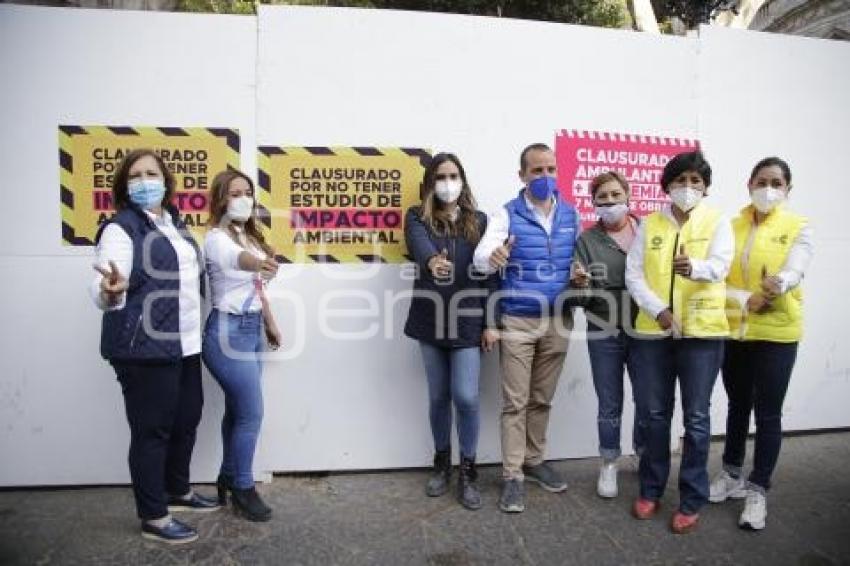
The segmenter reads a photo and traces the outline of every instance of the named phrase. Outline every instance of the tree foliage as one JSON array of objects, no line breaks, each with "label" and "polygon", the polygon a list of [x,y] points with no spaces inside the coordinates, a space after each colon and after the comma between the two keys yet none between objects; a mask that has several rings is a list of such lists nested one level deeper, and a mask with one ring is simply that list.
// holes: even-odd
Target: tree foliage
[{"label": "tree foliage", "polygon": [[176,10],[184,12],[218,13],[229,14],[255,14],[255,3],[250,0],[178,0]]},{"label": "tree foliage", "polygon": [[[608,27],[622,27],[627,18],[624,0],[503,0],[499,1],[487,0],[260,0],[260,3],[372,8],[440,12],[475,15],[496,16]],[[251,0],[177,0],[177,11],[240,14],[255,14],[255,3]]]},{"label": "tree foliage", "polygon": [[623,0],[504,0],[500,1],[486,0],[270,0],[274,3],[309,5],[326,5],[344,7],[360,7],[420,11],[442,12],[475,15],[495,16],[610,27],[622,27],[627,15]]},{"label": "tree foliage", "polygon": [[692,29],[701,24],[706,24],[721,11],[735,10],[738,4],[738,0],[652,0],[653,8],[659,21],[669,20],[677,17],[688,29]]}]

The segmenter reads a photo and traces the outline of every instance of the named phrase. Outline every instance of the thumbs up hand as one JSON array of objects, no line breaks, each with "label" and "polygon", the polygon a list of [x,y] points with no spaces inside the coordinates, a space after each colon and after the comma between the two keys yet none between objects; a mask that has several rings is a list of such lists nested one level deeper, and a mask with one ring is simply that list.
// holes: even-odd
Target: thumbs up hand
[{"label": "thumbs up hand", "polygon": [[762,266],[762,278],[761,285],[762,293],[767,301],[772,301],[778,297],[781,293],[781,279],[777,276],[769,276],[767,272],[766,266]]},{"label": "thumbs up hand", "polygon": [[673,269],[676,274],[686,277],[690,277],[692,270],[692,266],[690,258],[686,253],[684,243],[679,246],[678,254],[673,259]]},{"label": "thumbs up hand", "polygon": [[128,280],[119,271],[115,262],[110,260],[109,263],[109,269],[96,265],[92,267],[102,275],[100,286],[101,292],[107,304],[111,305],[115,305],[119,303],[122,295],[128,288]]},{"label": "thumbs up hand", "polygon": [[489,261],[492,268],[499,269],[505,267],[509,261],[512,248],[515,242],[515,235],[510,235],[501,246],[497,247],[491,254]]},{"label": "thumbs up hand", "polygon": [[581,263],[577,261],[573,261],[571,268],[570,280],[573,286],[579,288],[584,288],[588,286],[590,282],[590,276]]},{"label": "thumbs up hand", "polygon": [[752,293],[746,303],[746,311],[762,314],[768,311],[771,307],[771,303],[767,300],[763,294],[759,293]]},{"label": "thumbs up hand", "polygon": [[274,256],[270,256],[259,262],[259,272],[262,279],[268,281],[275,277],[279,268],[279,265]]},{"label": "thumbs up hand", "polygon": [[432,275],[436,279],[445,279],[451,276],[453,264],[448,258],[448,252],[446,248],[443,248],[440,253],[430,258],[428,262],[428,267]]}]

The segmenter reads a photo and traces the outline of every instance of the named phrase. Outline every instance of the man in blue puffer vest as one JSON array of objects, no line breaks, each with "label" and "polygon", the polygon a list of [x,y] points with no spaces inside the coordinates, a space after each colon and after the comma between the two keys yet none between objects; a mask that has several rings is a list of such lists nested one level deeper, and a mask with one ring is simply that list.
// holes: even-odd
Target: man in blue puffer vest
[{"label": "man in blue puffer vest", "polygon": [[575,208],[560,197],[555,181],[557,171],[555,155],[547,145],[538,143],[526,147],[521,154],[519,176],[524,186],[516,197],[492,215],[474,256],[475,267],[486,274],[501,270],[500,310],[501,314],[501,334],[500,351],[503,403],[501,418],[501,438],[504,482],[499,508],[506,512],[522,512],[524,508],[524,479],[530,479],[552,493],[567,489],[567,483],[544,460],[546,434],[551,404],[566,355],[572,319],[564,313],[562,292],[567,286],[570,278],[574,247],[580,227],[580,219]]}]

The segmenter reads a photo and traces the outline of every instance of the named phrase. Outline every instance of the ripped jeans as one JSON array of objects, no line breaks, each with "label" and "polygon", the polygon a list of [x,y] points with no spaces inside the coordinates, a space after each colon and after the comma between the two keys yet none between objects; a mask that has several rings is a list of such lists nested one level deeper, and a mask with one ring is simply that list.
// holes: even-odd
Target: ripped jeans
[{"label": "ripped jeans", "polygon": [[671,421],[674,409],[676,382],[679,381],[685,432],[678,483],[680,500],[679,509],[686,514],[695,514],[707,502],[709,487],[707,468],[710,438],[710,402],[712,391],[723,359],[724,339],[679,339],[665,338],[661,339],[637,339],[632,342],[633,366],[635,370],[635,386],[639,388],[646,403],[647,417],[645,448],[641,458],[639,473],[641,498],[655,501],[662,498],[670,470]]}]

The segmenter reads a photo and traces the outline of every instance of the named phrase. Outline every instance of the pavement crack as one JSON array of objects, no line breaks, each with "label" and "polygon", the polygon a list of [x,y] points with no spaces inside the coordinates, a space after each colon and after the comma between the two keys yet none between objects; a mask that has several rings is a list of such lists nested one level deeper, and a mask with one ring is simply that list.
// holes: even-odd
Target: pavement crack
[{"label": "pavement crack", "polygon": [[536,563],[531,556],[525,543],[524,538],[516,529],[512,522],[507,523],[514,535],[518,550],[521,558],[525,564],[535,565]]}]

